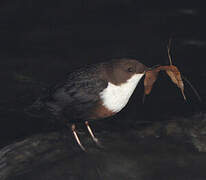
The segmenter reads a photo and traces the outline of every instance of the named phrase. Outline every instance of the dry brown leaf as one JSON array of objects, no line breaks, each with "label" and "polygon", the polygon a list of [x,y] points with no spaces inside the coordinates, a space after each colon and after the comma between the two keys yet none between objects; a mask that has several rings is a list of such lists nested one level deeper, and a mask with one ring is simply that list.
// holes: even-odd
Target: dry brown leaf
[{"label": "dry brown leaf", "polygon": [[183,96],[186,101],[186,97],[184,93],[184,85],[182,80],[181,75],[177,67],[173,65],[168,65],[170,66],[160,66],[151,70],[148,70],[146,73],[144,81],[144,94],[147,95],[151,93],[152,87],[156,80],[158,75],[159,71],[166,71],[166,72],[171,79],[173,83],[177,85],[181,90]]},{"label": "dry brown leaf", "polygon": [[177,67],[173,65],[169,66],[168,70],[166,70],[166,72],[171,79],[173,83],[175,83],[181,90],[181,92],[183,96],[184,100],[186,100],[186,97],[184,93],[184,85],[182,80],[181,75]]},{"label": "dry brown leaf", "polygon": [[151,94],[150,93],[152,89],[153,85],[155,82],[157,78],[158,74],[159,71],[157,71],[154,69],[152,70],[150,70],[146,72],[144,82],[144,91],[145,95]]}]

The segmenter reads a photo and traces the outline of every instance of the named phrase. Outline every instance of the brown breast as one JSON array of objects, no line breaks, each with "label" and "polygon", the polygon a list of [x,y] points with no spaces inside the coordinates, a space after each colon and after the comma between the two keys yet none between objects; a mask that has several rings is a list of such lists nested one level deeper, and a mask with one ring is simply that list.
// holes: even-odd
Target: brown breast
[{"label": "brown breast", "polygon": [[115,115],[116,113],[111,111],[105,107],[102,103],[102,101],[99,101],[92,112],[90,117],[88,118],[91,119],[101,119]]}]

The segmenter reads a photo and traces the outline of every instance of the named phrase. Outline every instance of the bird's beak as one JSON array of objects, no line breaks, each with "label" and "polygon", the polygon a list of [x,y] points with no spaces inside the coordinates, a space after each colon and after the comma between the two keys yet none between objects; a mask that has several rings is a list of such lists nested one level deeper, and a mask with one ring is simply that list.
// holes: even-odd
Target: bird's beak
[{"label": "bird's beak", "polygon": [[147,67],[145,71],[145,73],[148,71],[150,71],[160,66],[161,65],[155,65],[151,67]]}]

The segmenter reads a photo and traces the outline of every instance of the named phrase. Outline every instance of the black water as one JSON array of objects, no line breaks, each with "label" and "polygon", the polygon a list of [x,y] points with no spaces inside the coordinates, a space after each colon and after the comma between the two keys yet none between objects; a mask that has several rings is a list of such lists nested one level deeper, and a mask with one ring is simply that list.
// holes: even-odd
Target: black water
[{"label": "black water", "polygon": [[[114,57],[134,57],[149,66],[157,64],[168,64],[167,50],[166,48],[169,38],[172,38],[172,47],[171,51],[173,62],[190,81],[198,91],[202,99],[201,104],[197,99],[190,87],[185,83],[185,89],[188,101],[184,102],[180,92],[170,81],[166,75],[162,73],[159,77],[150,96],[146,98],[145,105],[142,104],[143,85],[139,85],[127,107],[114,118],[116,122],[114,124],[110,118],[109,121],[111,126],[115,125],[119,131],[132,127],[136,124],[143,122],[164,121],[176,116],[189,118],[196,113],[205,112],[206,108],[206,87],[205,82],[206,74],[205,70],[206,30],[205,20],[206,14],[204,8],[199,8],[192,4],[180,7],[178,2],[151,6],[151,2],[143,2],[129,1],[116,4],[111,2],[93,3],[89,1],[31,1],[13,2],[1,2],[0,17],[0,79],[1,83],[0,94],[0,147],[20,139],[23,139],[31,135],[56,129],[55,126],[45,119],[30,117],[24,113],[24,109],[28,106],[45,91],[45,89],[59,80],[68,72],[76,68],[85,64],[97,62]],[[108,128],[107,120],[102,128]]]}]

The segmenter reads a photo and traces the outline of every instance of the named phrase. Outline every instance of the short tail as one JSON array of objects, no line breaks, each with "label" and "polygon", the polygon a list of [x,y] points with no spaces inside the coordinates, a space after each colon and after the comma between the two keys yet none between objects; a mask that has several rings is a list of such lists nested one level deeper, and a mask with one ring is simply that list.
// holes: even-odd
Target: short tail
[{"label": "short tail", "polygon": [[24,112],[27,114],[32,117],[41,118],[46,116],[44,115],[48,115],[49,111],[48,111],[47,107],[43,101],[40,98],[36,100],[33,104],[28,107],[27,106],[24,110]]}]

